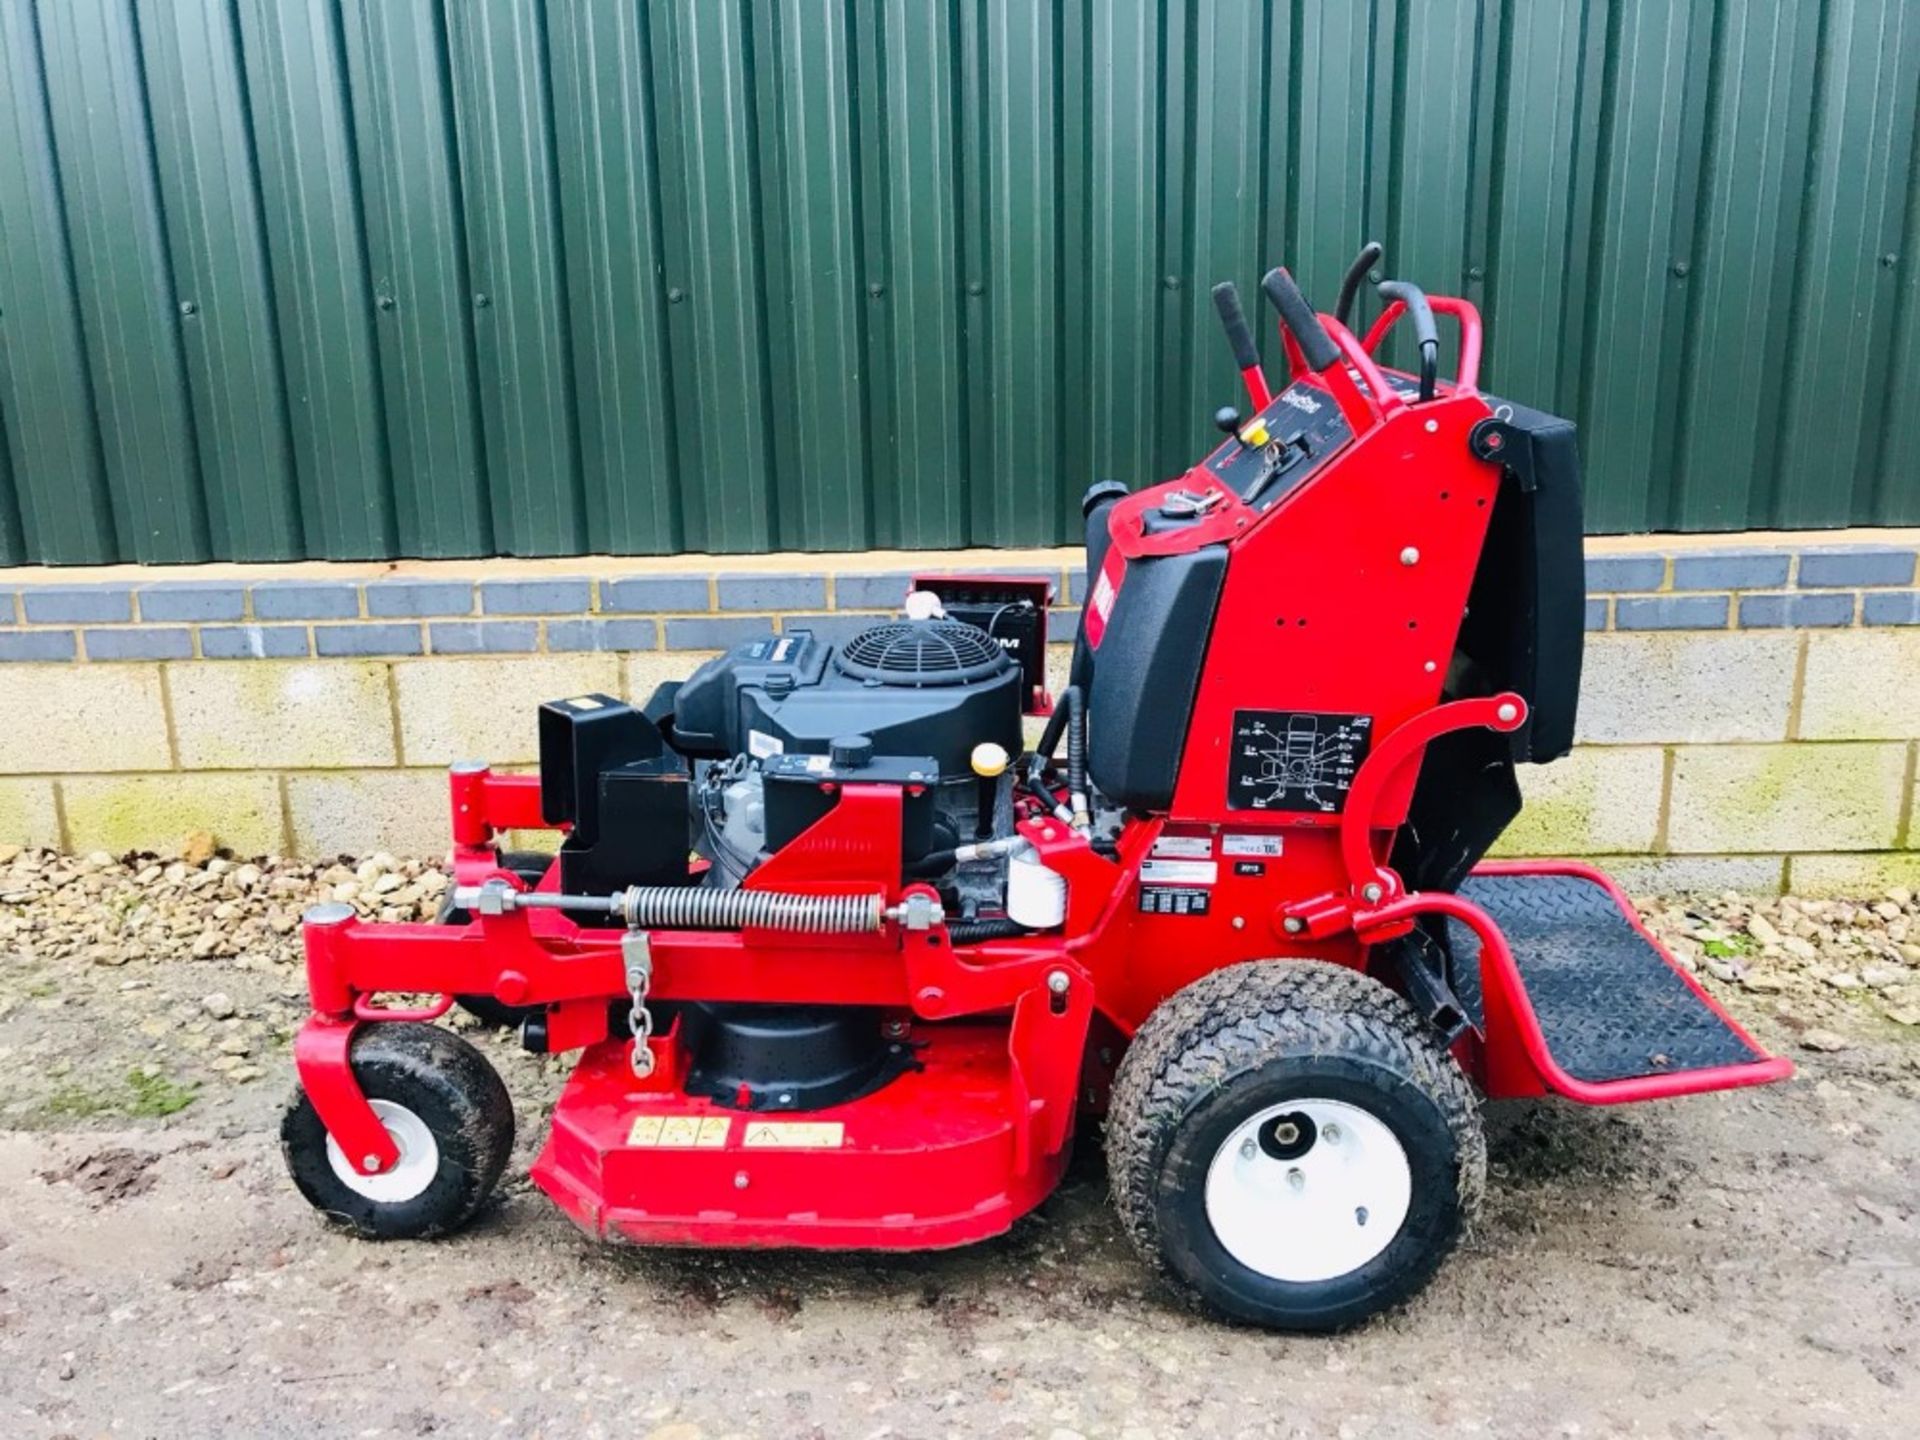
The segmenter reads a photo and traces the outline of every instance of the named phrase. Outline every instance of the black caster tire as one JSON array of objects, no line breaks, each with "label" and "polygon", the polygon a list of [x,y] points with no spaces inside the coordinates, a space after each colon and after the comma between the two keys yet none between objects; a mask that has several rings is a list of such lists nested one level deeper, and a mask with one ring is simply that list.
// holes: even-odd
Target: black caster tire
[{"label": "black caster tire", "polygon": [[306,1092],[297,1089],[283,1117],[280,1146],[291,1177],[303,1196],[320,1212],[371,1240],[427,1238],[450,1232],[467,1222],[488,1199],[509,1159],[515,1134],[511,1101],[498,1074],[476,1049],[449,1031],[424,1023],[381,1023],[364,1026],[354,1037],[350,1060],[357,1080],[402,1152],[396,1165],[374,1177],[356,1173],[328,1135]]},{"label": "black caster tire", "polygon": [[[541,1007],[512,1005],[485,994],[456,995],[455,1002],[460,1008],[489,1028],[517,1030],[528,1017],[538,1013]],[[554,858],[542,852],[506,852],[501,855],[501,867],[512,872],[530,887],[539,884]],[[465,910],[455,907],[450,890],[436,915],[434,924],[469,924],[470,917]]]},{"label": "black caster tire", "polygon": [[1442,1042],[1401,997],[1369,977],[1337,965],[1305,960],[1244,963],[1209,974],[1163,1002],[1139,1030],[1118,1071],[1106,1128],[1112,1197],[1129,1238],[1144,1259],[1220,1315],[1274,1329],[1327,1333],[1357,1324],[1417,1294],[1457,1245],[1485,1192],[1486,1152],[1475,1093]]}]

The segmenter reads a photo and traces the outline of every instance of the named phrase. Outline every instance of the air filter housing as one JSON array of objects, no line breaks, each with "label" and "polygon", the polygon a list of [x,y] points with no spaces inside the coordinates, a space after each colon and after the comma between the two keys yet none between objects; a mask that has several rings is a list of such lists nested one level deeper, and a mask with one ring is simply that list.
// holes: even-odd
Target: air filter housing
[{"label": "air filter housing", "polygon": [[1013,662],[994,640],[974,625],[942,620],[908,621],[880,624],[861,632],[839,649],[833,662],[842,675],[870,684],[901,685],[917,687],[958,685],[991,677],[1011,667]]},{"label": "air filter housing", "polygon": [[1020,669],[985,632],[957,621],[884,622],[857,634],[837,651],[802,630],[750,642],[704,664],[674,695],[673,745],[688,755],[723,757],[744,753],[762,757],[782,753],[826,754],[834,737],[857,734],[871,737],[876,755],[934,757],[942,779],[973,781],[969,757],[974,746],[991,740],[1016,755],[1022,750],[1021,717],[1025,686]]}]

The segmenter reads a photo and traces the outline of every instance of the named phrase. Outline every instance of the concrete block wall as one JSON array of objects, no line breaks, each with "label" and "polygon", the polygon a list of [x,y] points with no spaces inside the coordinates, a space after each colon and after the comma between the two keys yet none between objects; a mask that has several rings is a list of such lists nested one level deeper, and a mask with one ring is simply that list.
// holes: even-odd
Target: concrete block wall
[{"label": "concrete block wall", "polygon": [[[440,852],[446,845],[445,765],[466,757],[525,767],[535,760],[534,708],[543,700],[593,689],[638,701],[727,644],[801,627],[838,639],[893,612],[915,569],[1047,574],[1057,586],[1052,638],[1071,638],[1085,581],[1076,551],[807,556],[372,566],[208,567],[198,571],[0,572],[0,842],[88,850],[164,849],[203,829],[237,853]],[[1636,886],[1867,891],[1920,882],[1920,840],[1913,823],[1920,730],[1920,534],[1868,531],[1865,535],[1593,542],[1587,568],[1589,629],[1579,749],[1563,763],[1522,772],[1529,807],[1501,845],[1505,853],[1597,856]]]}]

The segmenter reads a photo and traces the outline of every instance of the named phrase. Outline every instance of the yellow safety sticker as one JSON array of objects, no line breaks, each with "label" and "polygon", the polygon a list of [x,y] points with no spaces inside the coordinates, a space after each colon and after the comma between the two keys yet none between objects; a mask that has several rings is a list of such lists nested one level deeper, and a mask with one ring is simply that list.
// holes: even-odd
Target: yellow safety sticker
[{"label": "yellow safety sticker", "polygon": [[634,1120],[629,1132],[628,1145],[634,1147],[680,1148],[719,1148],[726,1144],[731,1123],[729,1117],[710,1117],[643,1115]]},{"label": "yellow safety sticker", "polygon": [[844,1125],[838,1122],[754,1120],[747,1122],[743,1140],[743,1148],[840,1148],[844,1142]]}]

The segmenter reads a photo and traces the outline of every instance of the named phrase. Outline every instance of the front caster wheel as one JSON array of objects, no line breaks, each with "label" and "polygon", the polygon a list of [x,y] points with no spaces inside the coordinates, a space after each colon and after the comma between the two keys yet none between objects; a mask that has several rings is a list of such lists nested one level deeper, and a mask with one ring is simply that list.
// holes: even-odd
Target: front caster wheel
[{"label": "front caster wheel", "polygon": [[314,1208],[370,1239],[426,1238],[454,1230],[471,1218],[490,1195],[510,1155],[515,1131],[511,1103],[501,1078],[475,1048],[446,1030],[424,1024],[382,1023],[365,1026],[353,1038],[350,1061],[356,1078],[400,1152],[398,1161],[386,1171],[372,1176],[357,1172],[327,1132],[305,1092],[297,1089],[280,1128],[283,1155],[295,1185]]},{"label": "front caster wheel", "polygon": [[1272,961],[1232,966],[1204,977],[1161,1004],[1138,1033],[1115,1078],[1107,1141],[1113,1197],[1129,1236],[1141,1254],[1213,1308],[1235,1318],[1282,1330],[1329,1331],[1355,1324],[1411,1296],[1426,1284],[1459,1240],[1484,1190],[1485,1148],[1473,1091],[1440,1040],[1400,997],[1365,975],[1320,961]]}]

